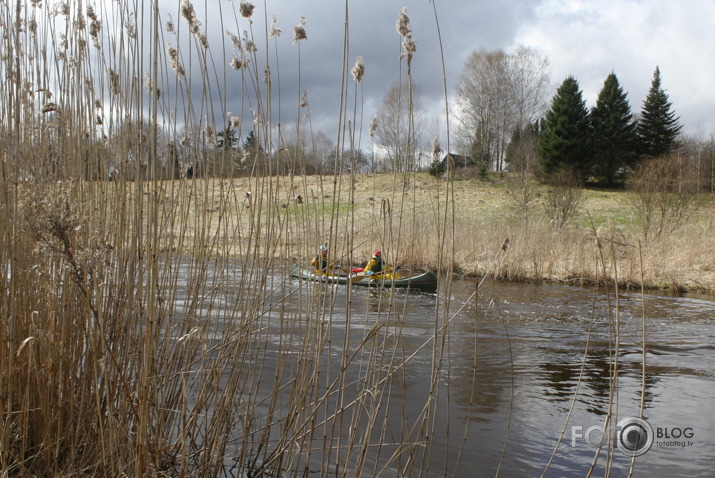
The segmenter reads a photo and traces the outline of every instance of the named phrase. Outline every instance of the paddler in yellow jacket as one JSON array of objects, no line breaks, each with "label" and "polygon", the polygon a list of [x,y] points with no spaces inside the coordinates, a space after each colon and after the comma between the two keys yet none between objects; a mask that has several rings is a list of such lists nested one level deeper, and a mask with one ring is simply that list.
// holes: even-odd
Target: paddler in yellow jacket
[{"label": "paddler in yellow jacket", "polygon": [[385,264],[381,256],[381,250],[375,250],[372,258],[368,263],[363,270],[364,273],[372,279],[397,279],[401,277],[398,272],[394,272],[393,268]]},{"label": "paddler in yellow jacket", "polygon": [[329,251],[329,247],[326,243],[319,248],[319,254],[312,258],[310,263],[315,269],[315,274],[320,274],[327,275],[330,267],[330,262],[328,257]]}]

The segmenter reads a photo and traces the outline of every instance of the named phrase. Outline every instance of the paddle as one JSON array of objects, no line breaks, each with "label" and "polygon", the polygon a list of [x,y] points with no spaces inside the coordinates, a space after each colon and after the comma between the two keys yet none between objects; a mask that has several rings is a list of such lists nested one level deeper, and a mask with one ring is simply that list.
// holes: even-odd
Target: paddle
[{"label": "paddle", "polygon": [[360,281],[366,277],[367,277],[365,273],[363,272],[353,272],[348,275],[348,280],[350,284]]},{"label": "paddle", "polygon": [[392,267],[386,265],[383,271],[375,273],[374,274],[370,272],[366,273],[362,272],[373,281],[392,280],[402,278],[398,271],[401,270],[401,266]]}]

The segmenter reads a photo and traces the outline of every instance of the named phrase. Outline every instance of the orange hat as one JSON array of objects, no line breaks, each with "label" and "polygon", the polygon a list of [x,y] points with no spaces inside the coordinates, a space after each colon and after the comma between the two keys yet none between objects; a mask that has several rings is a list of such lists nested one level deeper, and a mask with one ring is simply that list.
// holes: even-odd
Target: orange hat
[{"label": "orange hat", "polygon": [[379,256],[381,255],[381,250],[375,250],[374,255]]}]

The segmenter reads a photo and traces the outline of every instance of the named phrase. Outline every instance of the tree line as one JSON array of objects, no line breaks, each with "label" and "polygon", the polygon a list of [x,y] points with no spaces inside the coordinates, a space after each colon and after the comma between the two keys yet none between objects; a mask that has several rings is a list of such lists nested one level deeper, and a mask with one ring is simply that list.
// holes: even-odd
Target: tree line
[{"label": "tree line", "polygon": [[[462,174],[480,174],[483,178],[488,171],[524,171],[548,181],[567,170],[575,179],[611,186],[623,183],[641,160],[678,153],[695,163],[703,184],[715,185],[715,151],[714,144],[681,137],[682,127],[662,83],[660,68],[655,68],[649,91],[638,114],[632,112],[627,95],[614,72],[607,75],[594,107],[587,108],[577,79],[569,75],[554,92],[550,76],[548,59],[535,49],[519,47],[512,52],[479,50],[472,53],[465,63],[455,90],[454,100],[450,106],[452,125],[452,153],[459,152]],[[439,135],[439,128],[430,123],[418,100],[408,102],[404,97],[406,90],[418,91],[417,86],[398,82],[389,89],[373,120],[371,135],[383,157],[385,166],[396,171],[421,169],[425,162],[420,160],[430,148],[426,145]],[[430,173],[442,174],[448,165],[443,151],[429,166]],[[408,123],[415,137],[409,138],[406,133]],[[373,163],[376,149],[373,144]]]},{"label": "tree line", "polygon": [[607,75],[594,107],[587,108],[577,78],[568,76],[557,89],[549,105],[546,100],[551,93],[548,59],[533,49],[521,47],[512,52],[476,50],[466,61],[456,89],[455,113],[459,146],[476,166],[497,171],[508,170],[532,172],[546,179],[567,169],[580,180],[589,180],[610,186],[624,179],[627,172],[641,160],[670,154],[682,145],[680,134],[682,127],[662,83],[660,69],[656,67],[649,90],[639,114],[632,113],[627,95],[613,72]]},{"label": "tree line", "polygon": [[547,178],[567,169],[580,179],[591,179],[610,186],[626,177],[626,172],[641,160],[655,158],[672,153],[678,145],[677,140],[682,127],[662,86],[660,70],[656,67],[649,91],[646,97],[639,118],[631,112],[627,97],[614,72],[608,75],[598,96],[596,104],[591,110],[587,109],[577,80],[572,76],[567,77],[557,90],[550,107],[536,129],[539,135],[538,156],[542,174]]},{"label": "tree line", "polygon": [[[450,106],[456,140],[451,145],[468,159],[473,171],[525,171],[546,180],[566,170],[580,181],[591,181],[610,186],[621,183],[641,160],[679,152],[693,165],[703,186],[715,190],[715,140],[705,141],[682,137],[680,123],[662,83],[660,69],[656,67],[648,94],[638,114],[632,113],[627,96],[614,73],[607,75],[594,107],[587,108],[577,78],[567,77],[548,101],[553,92],[548,59],[533,49],[520,47],[512,52],[478,50],[466,60],[455,90],[454,101]],[[240,130],[229,122],[224,130],[216,133],[196,127],[175,137],[161,135],[158,161],[147,156],[149,149],[139,147],[146,125],[135,122],[122,122],[104,142],[106,146],[86,155],[85,177],[100,177],[120,172],[124,176],[149,175],[149,164],[157,163],[162,167],[153,177],[175,178],[181,175],[230,177],[257,174],[331,174],[336,171],[399,172],[427,169],[431,154],[426,143],[439,136],[439,122],[430,120],[419,102],[419,87],[398,82],[389,89],[370,126],[370,145],[345,152],[322,132],[309,129],[281,131],[276,145],[268,144],[259,132],[250,131],[242,139]],[[129,151],[137,154],[111,154],[112,151]],[[443,163],[432,171],[438,173],[447,166]],[[408,90],[416,93],[414,98],[406,98]]]}]

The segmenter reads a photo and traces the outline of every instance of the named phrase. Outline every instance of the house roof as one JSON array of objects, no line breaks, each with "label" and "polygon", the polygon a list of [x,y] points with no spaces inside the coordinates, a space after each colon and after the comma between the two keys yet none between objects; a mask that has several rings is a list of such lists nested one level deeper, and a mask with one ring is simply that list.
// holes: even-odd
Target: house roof
[{"label": "house roof", "polygon": [[476,162],[469,156],[462,155],[454,153],[445,153],[441,163],[445,164],[448,158],[452,161],[455,167],[468,167],[475,166]]}]

